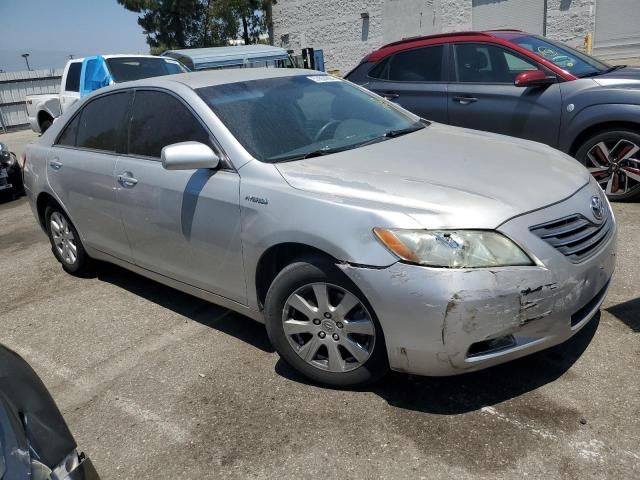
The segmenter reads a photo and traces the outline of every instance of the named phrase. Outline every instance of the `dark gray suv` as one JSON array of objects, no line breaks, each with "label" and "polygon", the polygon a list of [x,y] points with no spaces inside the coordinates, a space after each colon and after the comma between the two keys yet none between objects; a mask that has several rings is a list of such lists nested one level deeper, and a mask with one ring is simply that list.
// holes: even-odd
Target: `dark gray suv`
[{"label": "dark gray suv", "polygon": [[640,69],[608,65],[571,48],[545,38],[514,30],[453,33],[409,39],[386,45],[368,55],[346,78],[392,100],[411,111],[425,118],[458,126],[495,132],[542,142],[570,154],[587,167],[612,201],[640,196]]}]

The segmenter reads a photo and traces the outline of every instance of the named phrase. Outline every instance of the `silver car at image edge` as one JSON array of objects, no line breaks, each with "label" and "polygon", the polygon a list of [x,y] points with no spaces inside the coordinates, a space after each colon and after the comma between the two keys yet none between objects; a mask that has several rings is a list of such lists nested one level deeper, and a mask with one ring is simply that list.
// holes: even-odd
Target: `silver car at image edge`
[{"label": "silver car at image edge", "polygon": [[53,253],[67,272],[82,275],[90,271],[93,259],[115,263],[147,277],[231,309],[266,324],[269,338],[283,359],[314,382],[338,386],[360,385],[378,379],[389,369],[423,375],[454,375],[499,364],[564,342],[594,318],[605,297],[616,264],[616,223],[607,198],[585,168],[570,157],[541,143],[432,123],[348,82],[309,70],[244,69],[184,74],[125,83],[100,90],[75,105],[25,152],[24,184],[36,218],[50,237]]}]

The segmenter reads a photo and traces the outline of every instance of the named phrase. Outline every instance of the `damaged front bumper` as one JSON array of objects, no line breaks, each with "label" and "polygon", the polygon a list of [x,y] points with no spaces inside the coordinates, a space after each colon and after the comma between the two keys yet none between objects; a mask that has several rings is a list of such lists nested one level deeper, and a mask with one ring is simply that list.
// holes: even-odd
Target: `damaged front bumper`
[{"label": "damaged front bumper", "polygon": [[558,205],[516,218],[502,225],[499,230],[523,245],[536,260],[536,266],[461,270],[425,267],[401,263],[382,269],[347,266],[342,268],[367,297],[378,317],[384,332],[390,366],[393,370],[431,376],[454,375],[484,368],[509,361],[564,342],[588,323],[598,311],[606,295],[615,266],[616,244],[616,227],[612,212],[608,208],[612,230],[593,256],[579,263],[573,263],[555,248],[530,232],[531,226],[579,212],[585,196],[585,191]]}]

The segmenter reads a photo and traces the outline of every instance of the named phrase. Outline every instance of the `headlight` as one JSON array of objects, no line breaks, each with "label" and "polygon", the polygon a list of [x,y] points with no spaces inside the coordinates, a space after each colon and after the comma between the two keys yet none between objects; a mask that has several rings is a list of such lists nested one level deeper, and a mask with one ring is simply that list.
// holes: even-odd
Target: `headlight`
[{"label": "headlight", "polygon": [[462,268],[494,267],[501,266],[524,266],[533,265],[532,260],[512,241],[500,233],[492,231],[470,230],[412,230],[375,228],[374,233],[383,244],[392,252],[403,260],[417,264],[435,267]]}]

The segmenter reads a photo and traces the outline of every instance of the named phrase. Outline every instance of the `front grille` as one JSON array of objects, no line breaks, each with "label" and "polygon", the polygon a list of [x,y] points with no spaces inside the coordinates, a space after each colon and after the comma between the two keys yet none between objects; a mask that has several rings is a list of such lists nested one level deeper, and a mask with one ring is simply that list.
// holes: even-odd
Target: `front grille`
[{"label": "front grille", "polygon": [[554,247],[574,263],[580,263],[598,252],[600,248],[604,245],[612,230],[612,222],[608,214],[601,223],[596,223],[579,214],[575,214],[560,219],[530,227],[530,231]]}]

